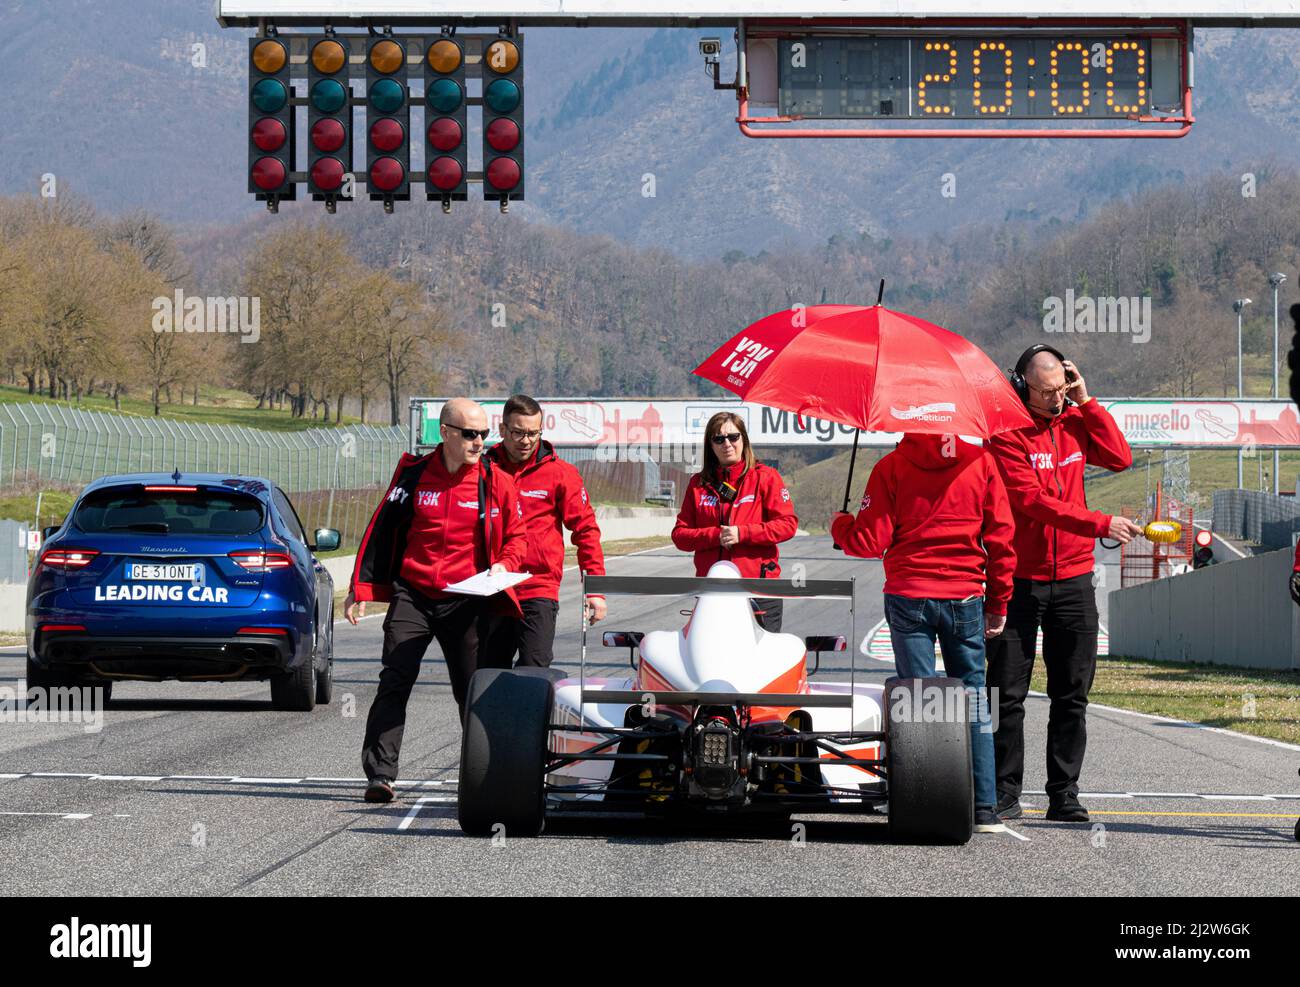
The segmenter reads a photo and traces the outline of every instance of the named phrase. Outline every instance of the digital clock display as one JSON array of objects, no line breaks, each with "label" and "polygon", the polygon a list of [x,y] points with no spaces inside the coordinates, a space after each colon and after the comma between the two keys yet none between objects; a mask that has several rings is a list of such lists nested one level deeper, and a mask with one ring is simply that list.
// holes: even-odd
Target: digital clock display
[{"label": "digital clock display", "polygon": [[778,46],[779,112],[791,118],[851,119],[896,117],[915,120],[980,119],[1125,120],[1177,107],[1180,47],[1176,41],[1131,35],[1100,36],[1095,34],[1046,34],[990,36],[874,36],[781,38]]}]

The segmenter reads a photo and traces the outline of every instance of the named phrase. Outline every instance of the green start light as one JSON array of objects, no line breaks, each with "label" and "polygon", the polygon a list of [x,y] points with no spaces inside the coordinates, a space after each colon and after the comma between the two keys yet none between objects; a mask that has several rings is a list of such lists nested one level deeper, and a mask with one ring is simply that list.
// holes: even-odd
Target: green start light
[{"label": "green start light", "polygon": [[271,79],[263,79],[254,85],[251,95],[252,101],[259,112],[266,113],[276,113],[284,107],[287,101],[287,92],[283,84],[277,80]]},{"label": "green start light", "polygon": [[403,89],[399,83],[392,79],[380,79],[370,88],[369,100],[372,107],[380,113],[393,113],[401,109],[405,100]]},{"label": "green start light", "polygon": [[494,113],[505,114],[513,112],[518,106],[520,102],[520,92],[518,86],[512,81],[504,79],[498,79],[490,84],[487,88],[484,98],[487,105]]},{"label": "green start light", "polygon": [[427,100],[431,108],[440,113],[452,113],[461,105],[463,94],[460,86],[454,81],[450,79],[438,79],[429,86]]},{"label": "green start light", "polygon": [[332,114],[338,112],[346,105],[347,93],[343,85],[335,79],[325,79],[317,82],[311,91],[311,97],[312,105],[321,113]]}]

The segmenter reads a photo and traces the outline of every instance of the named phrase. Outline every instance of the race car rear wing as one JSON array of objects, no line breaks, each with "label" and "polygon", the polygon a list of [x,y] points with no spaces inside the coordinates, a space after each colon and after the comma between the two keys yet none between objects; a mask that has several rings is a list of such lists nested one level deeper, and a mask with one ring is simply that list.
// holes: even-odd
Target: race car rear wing
[{"label": "race car rear wing", "polygon": [[620,705],[665,706],[734,705],[776,707],[852,707],[854,697],[850,694],[790,694],[686,691],[612,690],[584,689],[581,694],[583,704],[610,703]]},{"label": "race car rear wing", "polygon": [[[848,600],[853,643],[857,641],[854,599],[855,579],[831,580],[624,576],[584,576],[579,601],[591,594],[609,597],[621,595],[686,597],[704,594],[732,594],[750,597],[787,599]],[[588,621],[584,606],[582,623],[580,669],[580,724],[585,725],[586,704],[610,703],[634,705],[744,705],[774,707],[852,707],[856,674],[854,655],[850,652],[850,686],[848,694],[792,694],[677,691],[626,691],[587,689],[585,685]],[[622,640],[615,646],[630,646],[630,640]]]},{"label": "race car rear wing", "polygon": [[700,577],[586,576],[583,581],[583,593],[599,595],[688,596],[704,593],[736,594],[767,598],[798,599],[853,599],[853,580],[759,579],[755,578],[727,579]]}]

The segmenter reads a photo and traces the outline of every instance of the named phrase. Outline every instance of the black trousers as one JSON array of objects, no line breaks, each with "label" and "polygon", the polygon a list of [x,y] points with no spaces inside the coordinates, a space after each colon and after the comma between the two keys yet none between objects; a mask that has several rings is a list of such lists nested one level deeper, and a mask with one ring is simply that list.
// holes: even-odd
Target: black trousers
[{"label": "black trousers", "polygon": [[554,659],[553,648],[559,604],[556,600],[535,598],[519,601],[523,616],[522,620],[499,616],[491,618],[489,631],[483,646],[484,658],[489,667],[509,668],[518,653],[517,667],[549,667]]},{"label": "black trousers", "polygon": [[362,757],[366,778],[396,780],[406,715],[406,708],[427,647],[436,637],[446,662],[455,699],[462,712],[469,681],[479,664],[480,639],[486,628],[486,600],[476,597],[459,597],[448,600],[433,600],[402,582],[395,584],[385,619],[382,665],[377,692],[368,714]]},{"label": "black trousers", "polygon": [[994,738],[998,798],[1020,797],[1024,766],[1024,705],[1033,668],[1038,634],[1041,627],[1048,696],[1050,701],[1046,758],[1046,792],[1051,800],[1076,795],[1086,747],[1086,709],[1096,667],[1098,615],[1091,572],[1070,579],[1042,582],[1015,578],[1004,634],[988,642],[988,687],[997,689],[998,723]]},{"label": "black trousers", "polygon": [[763,629],[773,633],[779,633],[782,627],[783,619],[783,600],[774,598],[751,598],[750,602],[756,616],[756,620]]}]

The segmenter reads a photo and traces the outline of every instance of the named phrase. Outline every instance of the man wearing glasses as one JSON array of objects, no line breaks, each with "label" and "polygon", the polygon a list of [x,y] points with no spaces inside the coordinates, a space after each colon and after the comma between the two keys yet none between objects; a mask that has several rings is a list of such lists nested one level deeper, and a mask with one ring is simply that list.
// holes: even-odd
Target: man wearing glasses
[{"label": "man wearing glasses", "polygon": [[[496,468],[512,477],[518,490],[528,534],[528,554],[522,569],[532,575],[517,590],[523,619],[500,618],[495,621],[488,648],[495,658],[508,660],[518,652],[518,666],[549,667],[552,662],[559,594],[565,558],[564,529],[570,530],[580,570],[588,575],[605,575],[600,529],[582,479],[576,468],[558,457],[550,443],[542,439],[543,408],[532,397],[520,394],[510,397],[503,408],[500,432],[503,440],[487,453]],[[607,609],[603,596],[588,596],[585,603],[587,617],[592,624],[606,617]]]},{"label": "man wearing glasses", "polygon": [[402,455],[392,481],[362,539],[344,609],[346,619],[354,625],[368,600],[388,601],[379,685],[369,711],[362,756],[367,779],[366,802],[387,802],[393,799],[407,706],[426,649],[436,637],[444,655],[455,699],[462,712],[468,683],[476,669],[500,664],[481,647],[490,616],[503,613],[517,619],[522,615],[513,588],[488,598],[448,593],[446,587],[488,569],[495,572],[520,572],[528,551],[526,529],[514,481],[484,458],[484,443],[489,434],[486,411],[476,403],[464,398],[447,401],[440,413],[441,443],[427,456]]},{"label": "man wearing glasses", "polygon": [[993,436],[989,445],[1006,487],[1015,524],[1014,545],[1016,564],[1004,635],[989,644],[987,683],[996,692],[1000,715],[994,738],[999,816],[1005,819],[1019,818],[1024,759],[1023,716],[1041,626],[1050,705],[1047,741],[1047,820],[1088,823],[1090,817],[1077,798],[1086,744],[1086,707],[1096,665],[1098,621],[1094,581],[1094,539],[1105,536],[1125,544],[1142,531],[1132,520],[1088,509],[1084,489],[1084,468],[1093,464],[1117,473],[1131,466],[1131,450],[1111,415],[1090,397],[1078,369],[1056,349],[1041,343],[1024,351],[1011,374],[1011,381],[1031,415],[1033,426]]}]

